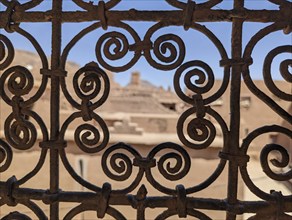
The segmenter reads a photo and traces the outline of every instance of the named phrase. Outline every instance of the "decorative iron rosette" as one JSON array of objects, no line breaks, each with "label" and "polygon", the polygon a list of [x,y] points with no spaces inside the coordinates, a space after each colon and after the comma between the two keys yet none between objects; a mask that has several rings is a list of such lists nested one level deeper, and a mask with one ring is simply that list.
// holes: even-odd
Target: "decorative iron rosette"
[{"label": "decorative iron rosette", "polygon": [[[95,63],[91,62],[78,70],[73,77],[73,86],[76,98],[73,98],[69,91],[64,76],[61,80],[61,87],[65,97],[70,104],[79,111],[71,114],[65,121],[61,127],[59,137],[60,144],[65,138],[65,135],[70,125],[80,119],[87,123],[84,123],[75,127],[74,136],[74,140],[78,148],[83,152],[91,154],[99,152],[107,146],[109,139],[109,132],[107,126],[102,118],[93,111],[101,106],[106,100],[109,94],[110,88],[110,82],[106,73]],[[96,192],[101,190],[100,188],[88,182],[77,174],[71,165],[66,155],[65,146],[61,144],[60,147],[60,156],[65,167],[73,178],[79,183],[85,187]]]},{"label": "decorative iron rosette", "polygon": [[[214,84],[214,74],[210,66],[206,63],[202,61],[196,60],[192,61],[190,61],[180,66],[177,70],[174,79],[174,87],[176,92],[181,99],[186,102],[190,104],[194,104],[194,99],[188,95],[184,93],[182,88],[180,84],[180,80],[182,77],[184,72],[185,72],[183,80],[185,85],[188,90],[193,92],[195,94],[202,94],[206,93],[211,90]],[[197,78],[194,82],[192,79],[193,77],[197,77]]]},{"label": "decorative iron rosette", "polygon": [[[270,97],[258,88],[254,83],[250,74],[250,69],[249,67],[252,63],[252,53],[256,45],[266,36],[274,32],[282,30],[286,28],[290,24],[284,23],[275,23],[262,29],[253,36],[248,43],[244,51],[243,55],[243,59],[247,61],[245,65],[243,65],[242,73],[244,81],[246,85],[252,93],[265,103],[280,116],[285,120],[292,124],[292,119],[291,115],[280,106]],[[285,53],[291,53],[291,46],[285,45],[272,49],[265,58],[263,69],[263,75],[265,83],[267,87],[273,94],[281,99],[292,102],[292,95],[284,92],[279,88],[275,84],[272,79],[271,66],[272,62],[277,55]],[[291,59],[286,59],[280,63],[280,72],[283,77],[287,82],[292,83],[291,74],[289,71],[289,67],[291,64]]]},{"label": "decorative iron rosette", "polygon": [[[61,86],[65,96],[69,103],[75,108],[80,110],[80,112],[76,112],[69,116],[62,126],[60,133],[60,138],[63,140],[67,129],[70,123],[72,123],[75,119],[82,118],[83,121],[94,121],[95,125],[87,123],[82,125],[78,126],[75,131],[74,138],[77,145],[82,151],[89,153],[95,153],[105,148],[108,142],[109,138],[109,132],[107,127],[104,121],[98,114],[94,113],[94,110],[103,104],[106,100],[109,94],[110,87],[110,83],[107,74],[94,63],[90,63],[85,66],[77,71],[73,78],[73,84],[74,90],[78,98],[81,100],[80,103],[76,102],[67,89],[66,83],[64,79],[61,83]],[[97,127],[99,126],[102,132],[101,134]],[[93,134],[93,138],[89,137]]]},{"label": "decorative iron rosette", "polygon": [[[230,74],[230,68],[229,59],[226,51],[223,45],[220,41],[214,34],[214,33],[204,26],[196,23],[192,23],[190,28],[203,34],[208,38],[217,49],[221,57],[221,61],[217,64],[223,67],[223,78],[222,83],[219,89],[215,92],[210,93],[210,91],[213,87],[215,78],[212,68],[205,62],[200,60],[194,60],[188,61],[179,66],[175,73],[174,80],[173,79],[175,92],[176,92],[180,99],[191,105],[194,105],[194,98],[185,92],[184,86],[185,87],[194,94],[202,95],[203,99],[203,104],[207,105],[215,101],[222,96],[222,95],[226,90],[229,82]],[[196,77],[195,81],[193,79]]]},{"label": "decorative iron rosette", "polygon": [[[284,53],[290,53],[292,56],[292,47],[291,45],[288,45],[284,46],[280,46],[270,51],[266,57],[265,58],[263,66],[263,75],[265,84],[274,95],[283,100],[292,102],[292,95],[291,91],[288,93],[281,91],[275,84],[272,78],[273,73],[272,75],[271,69],[272,63],[276,56],[277,56]],[[292,73],[288,71],[290,66],[291,68],[292,64],[292,59],[286,59],[280,63],[280,68],[279,66],[280,73],[284,80],[285,80],[289,83],[292,83]]]},{"label": "decorative iron rosette", "polygon": [[3,70],[9,66],[12,62],[14,58],[14,48],[10,40],[5,36],[1,34],[0,35],[0,70]]},{"label": "decorative iron rosette", "polygon": [[[20,97],[29,94],[32,90],[34,82],[34,79],[31,72],[26,68],[21,66],[15,66],[6,70],[1,76],[1,82],[0,80],[1,89],[0,87],[1,92],[1,96],[6,103],[12,106],[13,101],[10,94],[9,96],[4,88],[7,86],[9,91],[16,99],[20,99]],[[20,101],[24,101],[23,99]],[[17,101],[19,100],[14,100]]]},{"label": "decorative iron rosette", "polygon": [[[185,47],[181,38],[173,34],[167,34],[159,36],[153,43],[151,37],[157,30],[170,25],[176,25],[178,24],[162,23],[158,23],[149,29],[142,41],[134,29],[125,23],[119,22],[112,23],[108,23],[109,26],[121,28],[127,31],[135,42],[131,43],[129,38],[123,33],[116,31],[106,33],[100,37],[96,45],[96,56],[99,63],[106,69],[116,72],[121,72],[130,69],[140,58],[143,55],[151,66],[161,70],[172,70],[179,66],[183,61],[185,54]],[[126,64],[122,65],[117,62],[127,57],[127,55],[133,53],[133,58],[129,59]],[[153,57],[157,58],[161,62],[157,62]],[[118,65],[112,65],[115,60]]]},{"label": "decorative iron rosette", "polygon": [[[102,157],[102,167],[105,174],[111,179],[117,181],[122,181],[131,180],[131,183],[126,188],[122,189],[113,190],[112,194],[128,193],[134,190],[140,183],[145,172],[145,174],[147,179],[152,186],[162,192],[169,194],[174,190],[165,187],[155,180],[152,174],[151,170],[157,167],[161,175],[165,178],[171,181],[179,180],[186,176],[189,171],[191,162],[188,153],[180,146],[174,143],[163,143],[158,145],[144,158],[132,147],[123,143],[119,143],[108,148],[104,153]],[[163,150],[167,150],[171,152],[165,154],[156,162],[155,156]],[[131,178],[135,166],[139,170],[136,172],[135,177]]]},{"label": "decorative iron rosette", "polygon": [[150,27],[145,36],[143,41],[139,44],[144,43],[143,49],[143,54],[150,65],[155,68],[166,71],[167,70],[172,70],[178,67],[183,61],[185,57],[185,53],[186,51],[184,43],[180,37],[172,33],[160,35],[157,39],[153,40],[152,39],[155,33],[159,30],[165,27],[172,26],[177,26],[177,23],[164,22],[160,22]]},{"label": "decorative iron rosette", "polygon": [[[32,90],[34,82],[33,77],[30,71],[24,67],[20,66],[15,66],[6,70],[2,75],[0,79],[0,88],[1,96],[5,102],[11,106],[14,112],[10,114],[5,121],[4,129],[6,138],[9,144],[13,147],[20,150],[26,150],[31,148],[36,142],[37,135],[37,131],[33,123],[26,118],[30,117],[33,118],[37,123],[41,129],[43,135],[43,139],[47,140],[48,136],[46,127],[43,121],[39,115],[29,109],[30,100],[32,100],[36,97],[34,96],[25,101],[22,97],[27,94],[29,94]],[[7,84],[8,91],[12,94],[12,99],[5,89]]]},{"label": "decorative iron rosette", "polygon": [[[35,112],[32,109],[33,104],[39,100],[44,93],[47,85],[48,76],[43,75],[40,86],[34,94],[31,94],[35,85],[34,84],[34,76],[28,69],[22,66],[13,66],[7,69],[14,57],[14,49],[12,43],[4,36],[0,34],[0,69],[6,70],[1,74],[0,83],[0,89],[1,97],[6,103],[12,107],[12,113],[5,119],[4,126],[4,134],[7,141],[11,147],[20,150],[27,150],[32,148],[36,144],[38,136],[38,131],[36,127],[39,127],[42,137],[40,137],[40,142],[48,142],[48,132],[45,124],[40,116]],[[42,65],[41,72],[48,69],[48,60],[42,48],[34,37],[29,33],[17,25],[13,25],[13,32],[22,36],[28,40],[39,55]],[[33,169],[17,181],[18,186],[22,185],[34,176],[41,169],[46,157],[47,149],[41,149],[39,160]],[[5,5],[10,5],[7,7],[14,7],[10,10],[27,10],[38,5],[42,1],[29,1],[22,4],[9,1],[1,1]],[[8,157],[1,167],[1,170],[7,170],[7,165],[11,163],[9,150],[6,148]],[[5,148],[5,144],[4,143],[0,145]]]},{"label": "decorative iron rosette", "polygon": [[[117,22],[113,23],[108,23],[109,26],[117,28],[121,28],[129,33],[134,42],[131,44],[129,38],[123,33],[118,31],[114,31],[108,32],[102,35],[97,42],[95,49],[97,61],[101,65],[106,69],[112,71],[116,72],[120,72],[125,71],[134,66],[141,56],[141,50],[134,49],[132,45],[136,45],[137,43],[141,42],[139,35],[137,33],[132,27],[125,23],[121,22]],[[126,58],[128,54],[133,54],[133,58],[126,59],[126,64],[121,64],[116,62]]]},{"label": "decorative iron rosette", "polygon": [[[101,162],[101,166],[105,174],[111,179],[117,181],[123,181],[130,180],[131,182],[126,188],[113,190],[112,194],[128,193],[134,190],[139,184],[143,176],[144,170],[142,165],[136,162],[139,161],[143,161],[142,157],[137,150],[126,144],[122,143],[119,143],[109,147],[103,154]],[[138,170],[136,176],[133,176],[133,170],[136,166]]]},{"label": "decorative iron rosette", "polygon": [[[225,50],[222,44],[216,36],[207,28],[198,24],[192,24],[190,27],[204,34],[208,38],[209,38],[218,50],[221,57],[220,65],[224,67],[224,73],[221,87],[214,93],[210,95],[210,91],[213,87],[215,78],[211,67],[205,62],[198,60],[189,61],[181,65],[176,71],[174,78],[174,87],[177,94],[183,101],[193,106],[184,112],[180,117],[177,124],[177,131],[179,138],[184,145],[191,148],[198,149],[208,148],[213,141],[216,135],[216,130],[212,122],[205,118],[206,113],[215,118],[220,125],[222,130],[227,130],[224,120],[213,110],[210,107],[206,106],[219,98],[226,90],[229,81],[230,71],[230,66],[225,63],[229,60]],[[185,91],[184,86],[193,93],[193,95],[187,94]],[[187,120],[191,115],[196,116],[196,118]],[[184,123],[187,123],[187,128],[184,133]],[[206,98],[206,94],[208,94]]]},{"label": "decorative iron rosette", "polygon": [[0,173],[6,171],[9,167],[11,163],[13,155],[12,149],[11,148],[7,143],[0,139]]},{"label": "decorative iron rosette", "polygon": [[[166,179],[172,181],[180,180],[187,175],[190,169],[191,165],[191,160],[189,155],[182,147],[177,144],[169,142],[167,142],[158,145],[151,150],[148,155],[147,158],[148,161],[155,161],[155,158],[159,152],[165,150],[170,151],[162,155],[157,162],[157,167],[161,175]],[[145,169],[146,178],[149,182],[155,188],[161,192],[168,194],[172,194],[176,191],[174,189],[168,188],[159,183],[156,178],[154,178],[152,171],[154,166],[150,166]]]},{"label": "decorative iron rosette", "polygon": [[[271,143],[273,144],[268,144],[264,146],[261,150],[260,158],[260,162],[264,173],[270,178],[277,181],[286,181],[291,180],[292,176],[292,170],[288,166],[290,161],[291,153],[285,147],[278,144]],[[241,155],[248,155],[248,150],[250,146],[254,139],[261,136],[261,135],[273,132],[274,133],[276,132],[284,135],[291,139],[292,137],[292,131],[286,128],[276,125],[271,126],[265,126],[257,129],[251,132],[244,140],[241,147]],[[261,198],[268,201],[271,200],[277,200],[277,193],[265,193],[262,189],[258,188],[251,178],[248,173],[248,168],[247,170],[248,163],[244,163],[240,165],[240,171],[243,179],[248,188],[256,195]],[[277,173],[271,168],[270,163],[276,168],[283,168],[288,167],[288,170],[281,173]],[[271,152],[277,152],[279,156],[278,158],[270,159]],[[282,194],[281,197],[291,199],[292,197],[291,195],[283,196]]]},{"label": "decorative iron rosette", "polygon": [[[210,146],[214,140],[216,136],[216,131],[215,127],[212,122],[206,119],[202,118],[193,118],[189,120],[186,120],[191,116],[192,116],[198,111],[194,108],[190,108],[181,115],[178,121],[177,128],[178,137],[185,146],[195,149],[202,149],[206,148]],[[215,112],[208,108],[207,112],[211,113],[213,116]],[[187,127],[185,131],[184,128],[184,124],[187,123],[186,127]]]}]

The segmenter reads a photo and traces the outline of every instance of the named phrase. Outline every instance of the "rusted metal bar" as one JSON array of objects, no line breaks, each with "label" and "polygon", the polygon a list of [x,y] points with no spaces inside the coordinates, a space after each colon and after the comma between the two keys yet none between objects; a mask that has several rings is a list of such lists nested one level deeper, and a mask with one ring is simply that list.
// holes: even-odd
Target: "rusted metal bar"
[{"label": "rusted metal bar", "polygon": [[[59,70],[61,51],[61,28],[62,6],[62,1],[57,0],[53,0],[53,11],[54,15],[52,19],[52,48],[51,71],[52,71],[51,78],[51,101],[50,105],[51,109],[50,117],[51,125],[51,134],[50,138],[53,144],[50,147],[50,193],[54,194],[58,193],[59,189],[59,153],[57,148],[54,143],[58,139],[59,131],[59,122],[60,114],[59,116],[60,94],[59,78],[58,74],[54,74]],[[50,205],[50,219],[55,220],[59,219],[59,207],[58,200]]]},{"label": "rusted metal bar", "polygon": [[[287,9],[277,10],[251,10],[243,8],[239,10],[223,10],[201,9],[196,10],[193,14],[192,19],[193,22],[209,22],[232,21],[233,18],[244,18],[245,21],[254,22],[276,22],[287,21],[292,15],[286,13]],[[114,10],[105,12],[108,21],[113,22],[114,20],[135,21],[178,21],[176,22],[182,21],[183,15],[183,10],[165,11],[141,11],[132,9],[128,11],[116,11]],[[53,16],[52,11],[37,12],[33,12],[15,11],[12,15],[12,20],[17,23],[24,22],[51,22]],[[62,13],[62,22],[80,22],[97,21],[100,19],[98,14],[94,11],[87,12],[87,11],[67,11]],[[5,19],[8,14],[2,11],[0,14],[0,21]]]},{"label": "rusted metal bar", "polygon": [[[241,60],[242,52],[242,33],[243,23],[244,19],[235,17],[232,22],[232,35],[231,42],[232,46],[231,53],[232,58],[234,61],[231,65],[231,73],[230,102],[230,130],[228,154],[233,155],[239,155],[240,128],[240,99],[241,77],[241,64],[237,61]],[[238,163],[235,161],[235,157],[233,157],[234,160],[229,160],[228,179],[228,184],[227,199],[228,203],[232,205],[237,202],[238,178]],[[234,10],[241,10],[244,6],[244,0],[234,0]],[[227,211],[227,220],[236,220],[236,214],[231,211]]]},{"label": "rusted metal bar", "polygon": [[[238,201],[232,205],[228,204],[227,200],[205,198],[187,197],[187,206],[190,208],[202,209],[207,210],[214,210],[223,211],[228,209],[234,211],[232,212],[240,214],[245,213],[256,213],[260,210],[270,209],[274,204],[270,202],[264,201]],[[99,195],[93,192],[62,191],[57,193],[53,195],[48,193],[48,191],[40,189],[18,188],[13,191],[13,197],[17,200],[21,200],[29,198],[33,200],[40,201],[44,201],[47,203],[57,200],[60,202],[74,202],[79,203],[87,201],[88,203],[98,201]],[[149,208],[160,208],[171,207],[176,201],[176,197],[170,196],[163,196],[159,197],[153,196],[149,196],[145,198],[144,205]],[[129,195],[119,195],[111,196],[109,200],[109,205],[131,205],[131,199],[129,199],[135,195],[127,194]],[[292,212],[292,201],[287,200],[283,205],[283,210],[286,212]],[[0,185],[0,196],[4,196],[3,193],[3,185]]]}]

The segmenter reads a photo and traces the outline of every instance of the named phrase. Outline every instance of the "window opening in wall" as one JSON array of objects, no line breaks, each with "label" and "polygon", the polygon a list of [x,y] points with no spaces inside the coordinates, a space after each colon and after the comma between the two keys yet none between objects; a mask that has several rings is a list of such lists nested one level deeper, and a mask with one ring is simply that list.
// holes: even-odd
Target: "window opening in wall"
[{"label": "window opening in wall", "polygon": [[251,97],[247,96],[244,96],[240,98],[240,103],[241,107],[246,108],[247,109],[251,107]]}]

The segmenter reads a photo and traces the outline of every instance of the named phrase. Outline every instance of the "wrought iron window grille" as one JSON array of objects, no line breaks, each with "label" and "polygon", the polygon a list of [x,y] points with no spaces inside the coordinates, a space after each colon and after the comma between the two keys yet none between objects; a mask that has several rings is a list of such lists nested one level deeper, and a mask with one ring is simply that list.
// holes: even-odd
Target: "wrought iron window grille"
[{"label": "wrought iron window grille", "polygon": [[[145,209],[165,208],[155,219],[165,219],[171,216],[182,218],[192,216],[201,219],[210,219],[204,211],[215,210],[226,213],[226,219],[232,220],[244,213],[255,213],[250,219],[292,219],[288,212],[292,212],[292,196],[274,190],[269,194],[257,187],[250,178],[246,167],[249,161],[248,149],[253,140],[263,134],[277,132],[292,138],[292,131],[279,125],[267,125],[250,132],[240,144],[240,83],[245,83],[249,90],[285,121],[291,124],[292,118],[290,114],[262,91],[253,83],[249,68],[253,61],[252,53],[255,46],[263,37],[281,29],[286,34],[291,34],[292,3],[285,0],[266,0],[271,3],[279,6],[279,10],[249,10],[244,7],[245,0],[234,0],[233,8],[229,10],[215,8],[223,0],[210,0],[200,4],[190,0],[183,2],[176,0],[165,0],[174,10],[150,11],[136,10],[118,11],[114,9],[122,0],[100,1],[96,4],[81,0],[71,0],[83,10],[73,11],[62,11],[63,0],[52,0],[52,9],[45,11],[32,11],[44,0],[32,0],[24,2],[1,0],[0,23],[1,32],[17,33],[25,37],[34,47],[43,62],[40,71],[43,79],[37,91],[32,97],[26,98],[34,86],[34,78],[29,69],[22,66],[10,66],[14,58],[14,46],[6,35],[0,34],[0,66],[1,74],[0,83],[1,97],[11,108],[11,114],[5,119],[4,126],[5,139],[0,139],[0,172],[5,172],[11,164],[13,153],[12,148],[23,151],[29,150],[35,145],[38,132],[42,135],[40,158],[36,167],[20,180],[15,177],[0,181],[0,205],[15,206],[19,204],[26,206],[40,219],[59,219],[59,203],[79,203],[65,215],[64,219],[71,219],[80,213],[91,210],[96,212],[97,218],[103,218],[107,215],[120,219],[127,219],[115,206],[127,206],[136,210],[136,219],[145,219]],[[189,187],[179,184],[172,189],[159,184],[151,170],[157,166],[162,176],[169,180],[178,180],[187,175],[191,165],[190,157],[184,147],[170,142],[156,145],[145,158],[135,148],[123,143],[107,146],[109,139],[109,131],[104,121],[98,114],[98,109],[106,101],[110,91],[110,81],[104,69],[119,72],[127,70],[134,65],[143,56],[155,69],[166,70],[175,70],[174,87],[177,94],[190,107],[180,115],[177,125],[177,133],[182,145],[193,150],[204,149],[211,145],[216,135],[215,126],[205,118],[207,114],[216,120],[222,130],[224,142],[219,156],[220,162],[213,174],[201,184]],[[109,182],[99,186],[85,180],[75,172],[66,156],[66,141],[65,134],[68,127],[76,118],[85,121],[75,129],[75,143],[81,150],[88,154],[104,151],[102,155],[102,170],[110,178],[117,181],[128,180],[133,168],[138,168],[138,172],[132,183],[123,190],[114,190]],[[160,36],[153,42],[152,35],[161,28],[169,26],[181,26],[187,31],[193,29],[203,34],[215,45],[221,56],[220,65],[224,70],[222,85],[215,94],[207,98],[203,96],[214,85],[214,75],[211,68],[205,62],[197,60],[186,62],[184,60],[187,50],[182,39],[173,33]],[[74,99],[67,88],[66,79],[69,73],[65,67],[68,55],[76,43],[91,31],[101,28],[106,31],[110,27],[118,27],[127,31],[134,40],[133,44],[120,32],[107,32],[98,39],[96,45],[96,61],[88,64],[81,68],[74,74],[73,85],[78,100]],[[273,172],[268,161],[268,157],[271,151],[278,151],[282,158],[278,160],[272,160],[272,164],[277,167],[288,166],[290,153],[283,146],[276,144],[268,144],[261,150],[260,159],[263,170],[269,178],[279,181],[292,180],[292,169],[280,174]],[[32,35],[21,27],[25,22],[42,22],[51,23],[52,30],[51,61],[49,62],[41,46]],[[291,101],[292,95],[284,92],[274,84],[270,74],[270,65],[275,56],[282,53],[291,53],[291,45],[284,45],[271,50],[266,57],[264,67],[266,85],[273,94],[282,100]],[[222,172],[224,168],[228,169],[227,192],[226,199],[198,198],[193,194],[208,187]],[[229,57],[223,45],[213,32],[204,26],[203,22],[222,22],[232,22],[231,56]],[[21,186],[38,173],[43,165],[46,157],[50,157],[50,185],[48,190],[42,189],[25,188]],[[50,125],[45,124],[42,118],[30,107],[41,98],[49,83],[51,88],[50,103]],[[62,49],[62,23],[88,22],[94,22],[78,34]],[[62,191],[59,186],[60,162],[64,165],[70,176],[90,192],[72,191]],[[191,77],[202,74],[195,71],[187,73],[184,79],[185,85],[195,93],[191,97],[185,94],[179,82],[184,71],[192,67],[198,67],[204,70],[208,78],[206,85],[199,87],[193,84]],[[230,125],[212,108],[212,103],[219,99],[230,84]],[[246,22],[271,23],[256,33],[244,48],[242,41],[243,24]],[[239,175],[244,183],[262,201],[240,201],[237,194]],[[63,93],[67,100],[76,110],[60,125],[60,93]],[[127,21],[155,22],[142,39]],[[292,65],[290,58],[281,63],[280,71],[284,79],[291,83],[291,74],[288,67]],[[150,185],[159,191],[164,196],[148,196],[146,185],[138,185],[144,175]],[[104,59],[113,60],[121,59],[129,52],[134,56],[127,64],[120,66],[113,66]],[[14,211],[0,219],[31,219],[28,215]],[[36,201],[41,201],[50,207],[49,216],[37,205]],[[170,158],[177,160],[177,167],[171,168],[163,165]],[[122,153],[111,154],[117,150],[124,150],[132,154],[131,158]],[[157,153],[165,149],[173,151],[158,158]],[[99,125],[99,129],[85,122],[94,120]],[[83,135],[86,130],[94,135],[93,140]],[[187,133],[183,129],[188,117],[192,118],[187,125]],[[123,165],[114,164],[117,159],[123,160]],[[107,163],[108,157],[112,157],[111,168]],[[85,166],[80,159],[80,171]],[[165,50],[169,50],[171,55],[165,56]],[[198,128],[202,133],[191,133]],[[116,46],[114,52],[110,51],[112,45]],[[201,142],[194,144],[190,139]],[[116,171],[119,175],[113,174],[112,170]],[[12,96],[7,95],[8,89]],[[137,189],[137,194],[131,193]]]}]

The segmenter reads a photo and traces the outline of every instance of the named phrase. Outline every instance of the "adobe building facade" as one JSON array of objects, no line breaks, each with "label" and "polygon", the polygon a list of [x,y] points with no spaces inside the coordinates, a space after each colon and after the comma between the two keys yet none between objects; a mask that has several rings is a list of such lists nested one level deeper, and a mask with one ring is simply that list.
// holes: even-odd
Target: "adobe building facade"
[{"label": "adobe building facade", "polygon": [[[163,142],[172,142],[182,145],[177,135],[176,126],[181,113],[190,107],[181,100],[177,96],[172,90],[154,86],[149,82],[142,80],[139,72],[134,72],[128,85],[122,86],[115,82],[113,73],[107,72],[111,82],[111,90],[107,101],[96,111],[106,123],[110,133],[109,146],[119,142],[123,142],[133,146],[145,157],[153,147]],[[68,159],[75,171],[86,180],[100,186],[106,181],[111,182],[114,189],[130,184],[130,180],[121,183],[113,181],[100,171],[102,152],[90,155],[82,152],[76,145],[74,141],[74,129],[84,122],[80,120],[71,124],[66,134],[67,145],[66,150]],[[193,150],[185,147],[192,159],[190,174],[181,181],[172,183],[161,179],[162,183],[174,188],[176,184],[192,185],[198,184],[206,179],[215,170],[219,163],[218,154],[222,148],[223,142],[222,132],[219,125],[210,117],[208,118],[216,126],[216,137],[211,146],[203,150]],[[252,94],[242,82],[241,93],[241,129],[240,138],[244,139],[248,133],[261,126],[276,124],[281,125],[283,120],[260,100]],[[40,156],[38,142],[35,147],[28,151],[23,152],[14,150],[14,158],[10,167],[7,171],[1,174],[1,182],[16,174],[18,180],[35,167]],[[31,71],[34,77],[34,93],[40,85],[41,77],[39,73],[40,63],[36,55],[25,51],[18,51],[13,65],[22,65]],[[226,168],[216,182],[206,189],[194,195],[207,198],[211,193],[213,198],[225,199],[226,195],[226,187],[227,173]],[[216,102],[211,103],[211,107],[221,115],[228,125],[230,114],[230,98],[229,87],[226,91]],[[49,127],[49,107],[50,87],[47,87],[43,97],[31,108],[41,116],[45,123]],[[49,165],[47,159],[39,174],[30,181],[23,185],[28,187],[48,188],[49,179]],[[63,190],[86,190],[73,180],[63,166],[61,167],[60,183]],[[260,149],[268,143],[275,142],[275,135],[271,134],[257,139],[252,143],[251,155],[258,161]],[[60,115],[62,124],[75,110],[66,100],[65,96],[61,95]],[[1,111],[0,116],[0,138],[5,139],[3,128],[5,120],[12,110],[7,104],[0,100]],[[68,71],[67,85],[69,91],[74,92],[72,85],[72,75],[80,68],[77,64],[69,62],[66,67]],[[262,80],[253,81],[259,89],[272,97]],[[213,219],[219,219],[224,218],[225,212],[211,212],[207,214]],[[275,101],[286,110],[292,103],[285,102],[274,97]],[[290,89],[286,82],[276,81],[277,86],[285,91]],[[82,219],[96,218],[96,214],[91,212],[78,216]],[[61,211],[61,216],[69,211],[73,204],[65,204]],[[245,190],[242,183],[239,183],[239,197],[244,198]],[[149,189],[149,195],[159,193],[145,181],[143,182]],[[4,205],[0,210],[2,215],[14,209]],[[152,219],[157,216],[157,212],[150,210],[147,218]],[[127,212],[129,216],[133,216],[134,210],[130,211],[126,208],[121,207],[122,212]],[[216,80],[213,88],[220,87],[222,80]],[[291,151],[291,142],[285,140],[287,145]],[[160,178],[159,170],[154,173]],[[43,210],[48,210],[46,206],[42,205]],[[284,126],[289,127],[286,123]]]},{"label": "adobe building facade", "polygon": [[[123,141],[128,142],[127,138],[134,140],[129,144],[139,144],[144,143],[147,138],[139,138],[140,142],[134,141],[136,136],[153,135],[159,133],[161,140],[155,139],[159,142],[148,143],[151,145],[164,141],[170,140],[180,144],[179,140],[176,137],[176,128],[177,120],[183,111],[191,107],[178,98],[174,91],[160,87],[156,87],[149,82],[142,80],[139,72],[134,72],[128,85],[123,87],[114,81],[114,77],[113,73],[107,72],[111,82],[110,94],[107,100],[102,106],[97,109],[98,114],[105,120],[111,134],[113,134],[114,142],[118,140],[114,136],[126,137]],[[242,82],[240,103],[241,107],[241,129],[240,138],[244,139],[246,135],[255,129],[265,125],[282,124],[283,119],[275,113],[262,101],[252,94],[246,86],[244,82]],[[37,90],[41,82],[41,74],[38,73],[41,66],[39,59],[35,54],[24,51],[18,51],[13,65],[20,65],[25,67],[31,71],[34,77],[34,83],[35,89],[30,93],[34,94]],[[218,112],[228,126],[230,115],[230,88],[228,87],[223,95],[214,102],[210,104],[213,109]],[[50,87],[49,84],[40,101],[32,107],[42,117],[46,124],[49,124],[49,107]],[[274,99],[275,102],[285,110],[290,109],[291,103],[281,100],[274,95],[270,93],[263,80],[255,80],[254,82],[257,87],[266,94]],[[72,76],[80,67],[76,64],[69,61],[66,67],[68,71],[67,88],[74,98],[74,93],[72,85]],[[61,121],[63,121],[75,110],[61,94],[61,103],[60,107]],[[3,122],[11,112],[11,108],[1,100],[1,130],[3,130]],[[283,81],[275,81],[276,86],[287,93],[291,93],[291,85]],[[254,141],[254,146],[261,148],[270,141],[273,137],[264,137]],[[213,87],[216,89],[222,84],[222,80],[216,80]],[[221,131],[217,129],[217,137],[222,136]],[[213,120],[209,116],[208,120]],[[219,146],[222,144],[218,140]],[[162,138],[166,135],[166,139]]]}]

